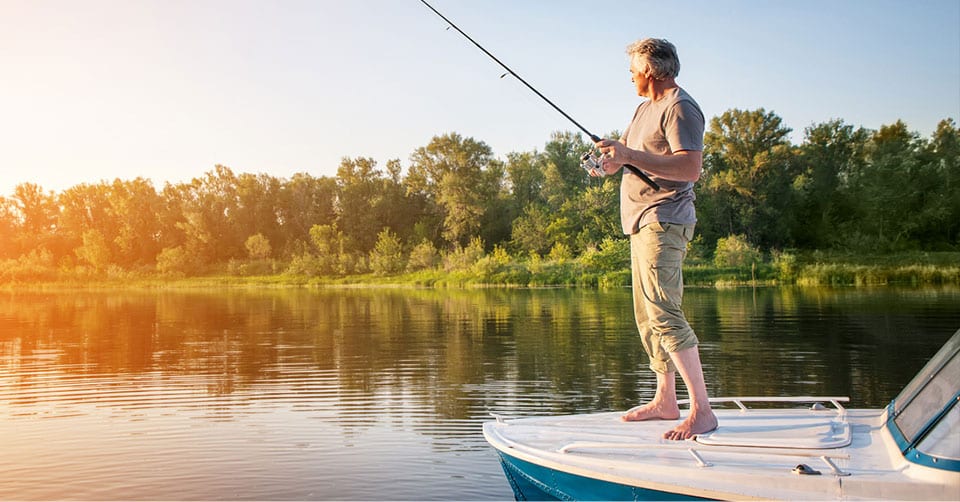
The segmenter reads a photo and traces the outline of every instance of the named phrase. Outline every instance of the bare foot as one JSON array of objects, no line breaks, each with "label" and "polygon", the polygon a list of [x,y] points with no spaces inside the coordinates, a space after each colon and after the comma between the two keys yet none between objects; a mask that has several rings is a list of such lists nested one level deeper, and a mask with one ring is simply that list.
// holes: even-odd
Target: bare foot
[{"label": "bare foot", "polygon": [[679,408],[675,402],[672,406],[652,401],[647,404],[630,409],[622,416],[622,420],[627,421],[664,420],[673,420],[678,419],[680,415]]},{"label": "bare foot", "polygon": [[718,421],[711,409],[704,412],[691,413],[690,416],[674,429],[664,433],[663,438],[671,440],[684,440],[693,438],[697,435],[706,433],[715,430],[718,426]]}]

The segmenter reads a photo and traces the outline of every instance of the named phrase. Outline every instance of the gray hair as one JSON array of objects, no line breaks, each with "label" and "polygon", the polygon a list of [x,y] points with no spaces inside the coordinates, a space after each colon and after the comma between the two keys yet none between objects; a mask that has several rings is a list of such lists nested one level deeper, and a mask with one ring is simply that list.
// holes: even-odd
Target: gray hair
[{"label": "gray hair", "polygon": [[638,62],[642,64],[642,71],[645,76],[658,80],[663,80],[677,77],[680,69],[679,58],[675,46],[665,39],[647,38],[635,42],[627,46],[626,52],[632,59],[636,57]]}]

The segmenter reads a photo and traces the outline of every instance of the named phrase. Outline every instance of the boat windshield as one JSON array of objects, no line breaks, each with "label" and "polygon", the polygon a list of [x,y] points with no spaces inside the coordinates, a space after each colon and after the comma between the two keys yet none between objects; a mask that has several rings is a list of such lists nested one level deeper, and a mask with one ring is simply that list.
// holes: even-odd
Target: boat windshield
[{"label": "boat windshield", "polygon": [[960,392],[960,329],[951,338],[904,389],[894,402],[894,421],[906,441],[907,445],[914,445],[917,440],[922,439],[918,449],[927,454],[943,458],[960,459],[960,441],[942,441],[946,438],[956,437],[960,429],[960,410],[957,403]]},{"label": "boat windshield", "polygon": [[956,440],[960,437],[960,406],[955,402],[945,417],[939,422],[934,427],[923,439],[917,447],[917,450],[931,456],[945,459],[960,460],[960,441]]}]

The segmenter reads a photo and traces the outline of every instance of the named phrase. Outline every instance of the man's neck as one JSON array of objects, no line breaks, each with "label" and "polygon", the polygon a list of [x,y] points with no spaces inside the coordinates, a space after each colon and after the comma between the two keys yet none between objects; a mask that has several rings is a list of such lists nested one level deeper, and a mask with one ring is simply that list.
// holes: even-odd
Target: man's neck
[{"label": "man's neck", "polygon": [[649,97],[652,101],[656,101],[662,98],[670,91],[679,87],[674,78],[663,80],[656,80],[652,82],[652,88]]}]

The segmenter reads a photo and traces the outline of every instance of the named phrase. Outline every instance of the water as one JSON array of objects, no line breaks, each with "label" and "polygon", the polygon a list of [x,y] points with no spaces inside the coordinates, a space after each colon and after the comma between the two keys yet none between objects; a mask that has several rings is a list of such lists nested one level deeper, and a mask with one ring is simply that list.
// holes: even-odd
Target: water
[{"label": "water", "polygon": [[[485,444],[479,427],[492,411],[510,416],[606,411],[628,408],[652,396],[654,384],[635,333],[629,291],[540,290],[297,290],[70,293],[6,293],[0,300],[0,499],[197,499],[484,500],[513,498],[493,451]],[[684,309],[699,335],[710,395],[850,395],[850,407],[883,407],[960,325],[959,289],[772,289],[687,289]]]}]

